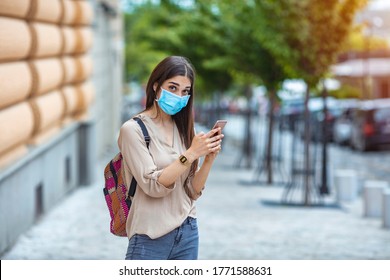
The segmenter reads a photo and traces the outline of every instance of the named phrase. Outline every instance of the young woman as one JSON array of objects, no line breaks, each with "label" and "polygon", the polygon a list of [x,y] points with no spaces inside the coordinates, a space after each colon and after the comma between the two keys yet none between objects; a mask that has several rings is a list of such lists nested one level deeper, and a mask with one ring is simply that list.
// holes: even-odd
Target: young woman
[{"label": "young woman", "polygon": [[[191,64],[186,58],[178,56],[170,56],[161,61],[151,73],[146,89],[146,109],[138,115],[145,125],[151,138],[149,150],[146,146],[142,130],[133,118],[122,125],[118,142],[119,147],[124,159],[124,176],[128,186],[134,176],[137,182],[137,187],[132,203],[126,226],[129,241],[126,259],[197,259],[198,253],[198,230],[197,226],[195,200],[200,197],[214,160],[221,148],[221,143],[223,136],[219,128],[213,129],[206,133],[202,132],[195,135],[193,115],[194,91],[195,72]],[[204,157],[202,165],[198,166],[200,157]]]}]

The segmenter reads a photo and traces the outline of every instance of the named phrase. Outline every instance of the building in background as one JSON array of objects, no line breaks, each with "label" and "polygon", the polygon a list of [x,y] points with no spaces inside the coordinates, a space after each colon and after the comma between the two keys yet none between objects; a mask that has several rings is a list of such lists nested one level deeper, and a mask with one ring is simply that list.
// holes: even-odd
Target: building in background
[{"label": "building in background", "polygon": [[94,183],[99,174],[95,163],[115,141],[120,124],[120,104],[121,100],[123,59],[122,19],[119,10],[119,0],[0,0],[0,254],[16,241],[19,235],[32,226],[42,214],[48,211],[54,206],[70,191],[78,187]]},{"label": "building in background", "polygon": [[353,52],[346,54],[340,62],[332,67],[332,73],[341,83],[350,85],[360,90],[362,99],[367,99],[390,98],[390,52],[389,48],[373,50],[369,45],[369,40],[374,37],[382,40],[390,44],[390,1],[380,0],[371,0],[366,9],[356,15],[356,23],[365,25],[364,33],[366,40],[364,49],[361,53]]}]

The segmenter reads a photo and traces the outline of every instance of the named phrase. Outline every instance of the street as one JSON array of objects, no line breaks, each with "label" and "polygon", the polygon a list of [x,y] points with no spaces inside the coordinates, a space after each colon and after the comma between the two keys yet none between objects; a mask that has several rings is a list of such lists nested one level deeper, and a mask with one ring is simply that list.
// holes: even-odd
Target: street
[{"label": "street", "polygon": [[[328,143],[328,187],[333,188],[333,181],[334,171],[338,169],[350,169],[356,171],[362,184],[364,180],[382,180],[390,182],[390,146],[383,146],[374,151],[361,152],[352,149],[346,146],[341,146],[334,143]],[[297,137],[294,149],[292,148],[293,138],[290,131],[281,131],[275,128],[274,133],[274,154],[279,158],[279,162],[274,162],[274,174],[276,177],[275,181],[288,181],[291,176],[292,154],[294,150],[296,165],[302,164],[303,156],[303,140]],[[260,177],[261,182],[266,179],[264,170],[260,170],[261,174],[257,172],[261,167],[261,161],[264,157],[265,150],[264,146],[266,141],[267,125],[262,117],[256,117],[252,122],[252,132],[255,143],[254,152],[252,158],[252,165],[254,169],[253,177]],[[229,135],[234,135],[234,139],[229,139],[237,145],[239,150],[242,150],[241,144],[244,142],[244,127],[242,118],[238,116],[227,116],[229,122],[224,131]],[[316,175],[315,180],[317,185],[321,184],[322,152],[322,143],[312,144],[311,149],[312,158],[315,158],[316,166]],[[245,156],[242,152],[238,152],[236,158],[243,162]]]}]

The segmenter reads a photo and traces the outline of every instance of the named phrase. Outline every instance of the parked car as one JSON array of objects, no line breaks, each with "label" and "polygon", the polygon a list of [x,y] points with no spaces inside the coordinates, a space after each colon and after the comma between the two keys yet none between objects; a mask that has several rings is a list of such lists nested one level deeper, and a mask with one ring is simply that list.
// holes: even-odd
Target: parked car
[{"label": "parked car", "polygon": [[[324,103],[322,97],[313,97],[309,99],[308,107],[310,115],[310,139],[314,141],[321,141],[325,136],[328,141],[333,141],[333,126],[335,121],[341,113],[341,110],[337,99],[329,96],[326,100],[327,109],[327,113],[325,117],[324,110]],[[298,126],[298,133],[302,139],[304,137],[305,129],[305,125],[303,117]],[[326,130],[324,136],[323,126],[325,120],[326,122]]]},{"label": "parked car", "polygon": [[333,140],[336,144],[343,145],[350,145],[352,130],[353,120],[352,116],[353,112],[359,105],[358,101],[354,99],[348,100],[341,100],[340,103],[341,112],[340,116],[338,116],[334,122],[333,127]]},{"label": "parked car", "polygon": [[353,110],[353,116],[352,114],[353,121],[351,135],[351,144],[352,148],[362,151],[364,151],[376,148],[381,145],[390,144],[390,99],[376,99],[378,100],[363,101],[357,110]]},{"label": "parked car", "polygon": [[351,140],[352,130],[352,123],[353,125],[352,114],[353,108],[348,108],[338,117],[334,123],[333,128],[333,140],[336,144],[345,145],[349,145]]}]

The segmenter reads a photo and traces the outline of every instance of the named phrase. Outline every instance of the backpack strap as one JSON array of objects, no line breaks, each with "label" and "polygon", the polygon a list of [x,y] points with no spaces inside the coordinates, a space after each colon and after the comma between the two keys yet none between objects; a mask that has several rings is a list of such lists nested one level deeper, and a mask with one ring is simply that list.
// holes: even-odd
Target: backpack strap
[{"label": "backpack strap", "polygon": [[150,139],[151,139],[149,135],[146,127],[142,120],[138,117],[135,117],[132,119],[136,120],[139,125],[140,126],[143,133],[144,139],[146,143],[147,148],[149,149]]},{"label": "backpack strap", "polygon": [[[141,128],[147,148],[149,149],[150,140],[151,140],[146,127],[142,120],[138,117],[134,117],[133,119],[138,123]],[[126,197],[127,202],[129,202],[131,203],[130,197],[133,197],[135,193],[137,183],[135,177],[133,176],[127,198]]]}]

